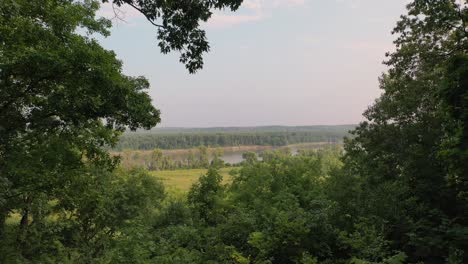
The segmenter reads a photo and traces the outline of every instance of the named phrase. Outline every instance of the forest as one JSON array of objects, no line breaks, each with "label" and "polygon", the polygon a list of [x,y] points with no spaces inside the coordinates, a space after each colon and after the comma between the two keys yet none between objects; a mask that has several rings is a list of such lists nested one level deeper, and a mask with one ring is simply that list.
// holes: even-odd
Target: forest
[{"label": "forest", "polygon": [[120,138],[118,144],[112,149],[120,151],[126,149],[151,150],[156,148],[165,149],[180,149],[193,148],[201,146],[212,147],[239,146],[253,145],[270,146],[284,146],[290,144],[313,142],[322,142],[337,143],[342,142],[345,136],[349,136],[348,132],[356,127],[352,125],[345,125],[343,126],[323,126],[300,127],[234,128],[221,130],[216,128],[198,129],[163,129],[162,131],[148,132],[136,132],[124,133]]},{"label": "forest", "polygon": [[156,40],[161,53],[176,52],[190,74],[203,69],[203,57],[210,48],[202,23],[208,21],[217,10],[238,10],[243,0],[162,1],[158,0],[0,0],[0,263],[144,263],[331,264],[468,263],[468,2],[464,0],[410,0],[393,31],[395,49],[387,54],[385,62],[387,69],[379,78],[380,96],[363,114],[365,120],[351,130],[350,135],[332,134],[332,140],[343,141],[343,145],[297,152],[296,156],[287,151],[267,151],[260,157],[251,152],[245,153],[243,163],[229,170],[229,180],[218,162],[201,161],[209,169],[185,192],[174,192],[153,172],[141,167],[125,168],[110,149],[120,147],[145,148],[236,144],[289,144],[300,138],[323,141],[311,130],[265,132],[259,139],[251,132],[200,132],[198,137],[189,133],[172,137],[150,131],[131,139],[124,135],[126,131],[149,130],[161,122],[160,111],[154,107],[148,92],[150,84],[146,78],[124,75],[123,65],[114,52],[103,48],[95,35],[109,36],[112,22],[96,15],[100,4],[110,2],[117,6],[129,6],[144,16],[149,24],[155,27]]}]

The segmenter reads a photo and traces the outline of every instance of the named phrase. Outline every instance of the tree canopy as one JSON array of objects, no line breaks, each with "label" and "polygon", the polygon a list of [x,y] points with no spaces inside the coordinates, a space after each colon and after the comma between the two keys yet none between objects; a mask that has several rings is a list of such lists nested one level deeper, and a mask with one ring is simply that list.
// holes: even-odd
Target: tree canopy
[{"label": "tree canopy", "polygon": [[386,63],[391,69],[380,78],[380,86],[385,92],[365,113],[366,119],[354,132],[355,138],[346,144],[345,167],[349,174],[353,174],[363,187],[363,192],[367,194],[355,214],[373,216],[387,229],[387,236],[392,238],[394,246],[407,251],[411,261],[440,262],[446,255],[455,254],[455,250],[467,247],[466,233],[468,205],[468,172],[467,167],[468,121],[467,117],[468,37],[467,30],[468,12],[466,1],[435,1],[415,0],[408,5],[408,14],[403,16],[393,32],[398,36],[395,42],[397,50],[389,55]]},{"label": "tree canopy", "polygon": [[[95,17],[101,1],[46,0],[42,1],[2,0],[0,6],[0,238],[4,239],[7,218],[16,213],[20,215],[20,226],[17,232],[18,242],[24,249],[19,254],[27,258],[34,252],[30,237],[45,223],[48,216],[56,215],[60,212],[78,212],[85,210],[81,216],[92,218],[86,204],[76,201],[82,193],[76,193],[72,189],[81,190],[87,186],[89,202],[98,199],[107,199],[103,192],[110,192],[115,184],[114,174],[118,159],[109,155],[105,148],[115,145],[119,136],[125,129],[150,128],[160,122],[160,112],[153,105],[146,91],[150,83],[143,77],[128,76],[122,73],[122,62],[117,59],[114,53],[103,48],[93,37],[98,34],[108,37],[111,23],[108,19]],[[117,0],[112,3],[118,6],[126,4],[136,9],[158,28],[159,45],[164,53],[174,50],[181,52],[181,60],[191,73],[202,67],[202,54],[209,49],[204,31],[199,29],[200,23],[210,18],[212,10],[226,8],[237,9],[242,1],[123,1]],[[96,189],[92,175],[106,175],[110,173],[110,177],[98,176],[96,183],[111,189]],[[92,219],[88,224],[99,226]],[[162,25],[156,25],[160,19]],[[60,229],[55,235],[65,230]]]}]

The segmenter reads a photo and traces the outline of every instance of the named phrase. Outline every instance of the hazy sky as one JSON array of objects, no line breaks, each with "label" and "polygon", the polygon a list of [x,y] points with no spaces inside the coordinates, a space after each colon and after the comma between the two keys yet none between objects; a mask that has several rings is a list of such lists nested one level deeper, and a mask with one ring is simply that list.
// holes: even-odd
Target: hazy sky
[{"label": "hazy sky", "polygon": [[[162,111],[162,126],[202,127],[211,126],[305,125],[357,123],[363,119],[361,113],[379,96],[378,78],[385,69],[383,63],[385,52],[393,49],[391,31],[400,15],[404,13],[407,0],[246,0],[237,13],[218,12],[208,24],[204,25],[211,45],[211,52],[205,56],[205,66],[203,70],[192,76],[178,61],[178,54],[161,55],[156,41],[156,29],[137,13],[130,10],[123,10],[126,23],[116,21],[111,36],[101,41],[104,46],[115,51],[119,59],[123,60],[125,73],[131,75],[142,75],[150,79],[153,104]],[[110,6],[104,6],[101,14],[108,17],[112,14]]]}]

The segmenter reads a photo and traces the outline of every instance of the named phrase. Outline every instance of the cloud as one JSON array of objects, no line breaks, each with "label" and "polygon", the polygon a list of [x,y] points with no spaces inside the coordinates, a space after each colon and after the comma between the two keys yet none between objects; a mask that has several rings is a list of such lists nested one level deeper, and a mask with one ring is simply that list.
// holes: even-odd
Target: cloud
[{"label": "cloud", "polygon": [[393,52],[395,49],[394,45],[390,42],[379,41],[373,40],[357,40],[353,41],[349,41],[346,43],[341,44],[341,48],[348,50],[352,52],[362,53],[377,54],[381,54],[382,56],[387,52]]},{"label": "cloud", "polygon": [[362,4],[362,1],[360,0],[336,0],[337,3],[341,4],[345,4],[349,7],[353,9],[359,8]]},{"label": "cloud", "polygon": [[305,4],[306,0],[247,0],[242,4],[246,9],[255,10],[262,10],[275,8],[284,7],[289,7],[300,6]]},{"label": "cloud", "polygon": [[225,12],[216,12],[208,22],[207,25],[210,28],[223,28],[245,23],[259,21],[271,17],[274,10],[280,8],[287,7],[291,8],[301,6],[306,4],[306,0],[245,0],[242,5],[241,9],[234,14],[229,14]]},{"label": "cloud", "polygon": [[207,22],[208,27],[213,28],[224,28],[244,23],[258,21],[263,19],[265,17],[261,14],[245,15],[235,15],[217,14],[215,13],[210,19],[208,23]]},{"label": "cloud", "polygon": [[[245,0],[240,9],[234,13],[230,13],[222,11],[215,12],[208,22],[206,24],[207,27],[217,29],[229,27],[241,24],[259,21],[271,17],[274,10],[281,8],[291,8],[305,5],[307,0]],[[141,14],[133,8],[126,5],[119,7],[110,3],[103,3],[100,9],[97,13],[97,15],[110,19],[115,23],[131,24],[134,19],[141,16]]]},{"label": "cloud", "polygon": [[300,36],[297,40],[297,42],[302,43],[309,45],[313,45],[321,43],[325,42],[323,41],[325,40],[321,37],[309,35],[304,35],[306,36]]}]

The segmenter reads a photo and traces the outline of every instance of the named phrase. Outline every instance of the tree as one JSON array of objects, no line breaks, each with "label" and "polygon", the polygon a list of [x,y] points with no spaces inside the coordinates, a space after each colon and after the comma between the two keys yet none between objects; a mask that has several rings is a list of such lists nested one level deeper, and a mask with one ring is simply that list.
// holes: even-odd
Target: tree
[{"label": "tree", "polygon": [[[19,248],[23,248],[23,258],[34,258],[29,253],[33,242],[45,242],[48,230],[37,227],[58,210],[82,210],[65,204],[61,201],[77,198],[81,193],[71,192],[67,186],[74,185],[78,189],[83,188],[81,177],[91,174],[92,168],[99,168],[100,174],[110,173],[118,163],[118,159],[111,157],[104,147],[114,145],[125,128],[151,128],[160,121],[159,111],[152,106],[150,98],[145,91],[150,85],[144,77],[132,77],[122,74],[122,63],[115,58],[115,54],[102,48],[92,36],[96,34],[109,35],[110,20],[94,17],[99,5],[98,1],[47,0],[43,1],[3,0],[0,6],[0,184],[0,236],[3,240],[6,219],[13,211],[20,214],[19,228],[15,231]],[[159,31],[164,35],[161,46],[165,51],[187,48],[186,61],[192,69],[202,66],[188,60],[193,54],[198,60],[197,49],[204,47],[202,34],[196,30],[199,16],[209,7],[222,8],[222,4],[211,1],[200,6],[200,10],[186,10],[196,4],[160,4],[167,29]],[[93,199],[104,199],[103,189]],[[57,203],[52,212],[51,203]]]},{"label": "tree", "polygon": [[145,16],[148,21],[158,29],[157,34],[160,49],[162,53],[168,53],[172,51],[176,51],[181,52],[180,61],[185,64],[190,73],[194,73],[203,67],[203,53],[209,51],[209,45],[207,41],[205,31],[200,28],[200,22],[206,22],[212,15],[213,9],[223,9],[228,8],[232,11],[236,11],[244,0],[212,0],[190,1],[174,1],[152,0],[101,0],[104,2],[111,2],[117,6],[128,5],[135,9]]},{"label": "tree", "polygon": [[224,153],[224,150],[221,148],[216,148],[213,153],[213,157],[211,162],[211,166],[217,168],[222,168],[224,165],[224,161],[221,159]]},{"label": "tree", "polygon": [[199,146],[198,149],[198,162],[197,162],[198,167],[204,168],[208,168],[209,164],[208,150],[207,147],[203,146]]},{"label": "tree", "polygon": [[[2,0],[0,4],[0,236],[2,254],[7,244],[20,251],[14,252],[16,260],[39,262],[60,262],[62,257],[72,262],[88,262],[102,254],[105,241],[118,231],[111,224],[122,225],[140,210],[145,211],[146,197],[150,196],[151,191],[143,190],[138,199],[126,201],[139,193],[142,186],[155,187],[146,179],[137,182],[138,174],[119,185],[119,179],[107,181],[115,171],[118,160],[106,151],[107,147],[115,145],[119,136],[125,129],[150,128],[160,122],[159,110],[154,108],[145,90],[150,86],[145,77],[133,77],[122,74],[122,63],[116,59],[115,54],[102,48],[93,37],[97,33],[108,37],[111,24],[108,19],[94,17],[100,1],[45,0],[41,1],[13,0]],[[127,4],[141,11],[154,25],[158,19],[162,20],[158,33],[162,53],[177,50],[183,52],[180,59],[192,73],[202,67],[202,53],[209,50],[204,31],[199,29],[199,23],[208,19],[213,8],[229,7],[234,11],[242,1],[148,1],[114,0],[115,5]],[[13,228],[5,223],[13,211],[19,214],[18,228]],[[51,259],[51,251],[58,253],[56,260]],[[11,252],[0,255],[8,259]],[[86,248],[83,243],[93,243]],[[63,218],[56,216],[61,211]],[[75,250],[69,248],[81,247]]]},{"label": "tree", "polygon": [[217,222],[219,217],[220,212],[220,202],[223,196],[224,192],[224,188],[221,184],[222,180],[222,177],[215,168],[210,168],[205,176],[200,177],[199,181],[192,186],[187,196],[187,199],[189,203],[195,210],[199,215],[200,219],[209,224],[213,224]]},{"label": "tree", "polygon": [[[150,97],[145,92],[149,85],[145,78],[125,76],[121,71],[121,62],[116,59],[114,53],[103,49],[90,35],[94,33],[108,35],[109,21],[104,19],[96,19],[94,15],[99,6],[95,1],[74,2],[70,1],[15,1],[5,0],[0,7],[0,34],[2,38],[0,49],[0,132],[0,178],[2,183],[0,211],[0,231],[4,226],[4,220],[13,209],[22,213],[21,229],[27,228],[33,206],[49,200],[60,199],[59,195],[66,195],[59,191],[89,164],[94,164],[111,170],[117,162],[102,147],[106,145],[113,145],[126,126],[135,129],[139,127],[150,128],[159,122],[159,111],[152,106]],[[78,27],[82,27],[87,34],[81,35],[76,33]]]},{"label": "tree", "polygon": [[195,156],[191,149],[188,151],[187,158],[187,167],[190,168],[195,168],[196,166],[196,162],[197,164],[195,157]]},{"label": "tree", "polygon": [[467,138],[466,97],[468,35],[467,31],[468,11],[466,1],[442,0],[433,1],[415,0],[407,6],[408,12],[397,25],[393,32],[399,36],[395,42],[397,49],[385,63],[391,68],[380,80],[380,86],[385,92],[363,115],[369,120],[363,123],[352,133],[356,136],[346,143],[345,167],[348,173],[362,189],[350,203],[356,203],[359,211],[356,216],[372,217],[377,224],[385,227],[387,239],[391,240],[394,249],[404,250],[409,257],[409,261],[440,262],[462,249],[467,249],[468,242],[464,233],[468,224],[466,214],[468,210],[466,155]]},{"label": "tree", "polygon": [[161,150],[162,149],[154,149],[151,154],[150,161],[148,165],[148,169],[151,170],[161,170],[162,168],[163,158],[163,154]]}]

